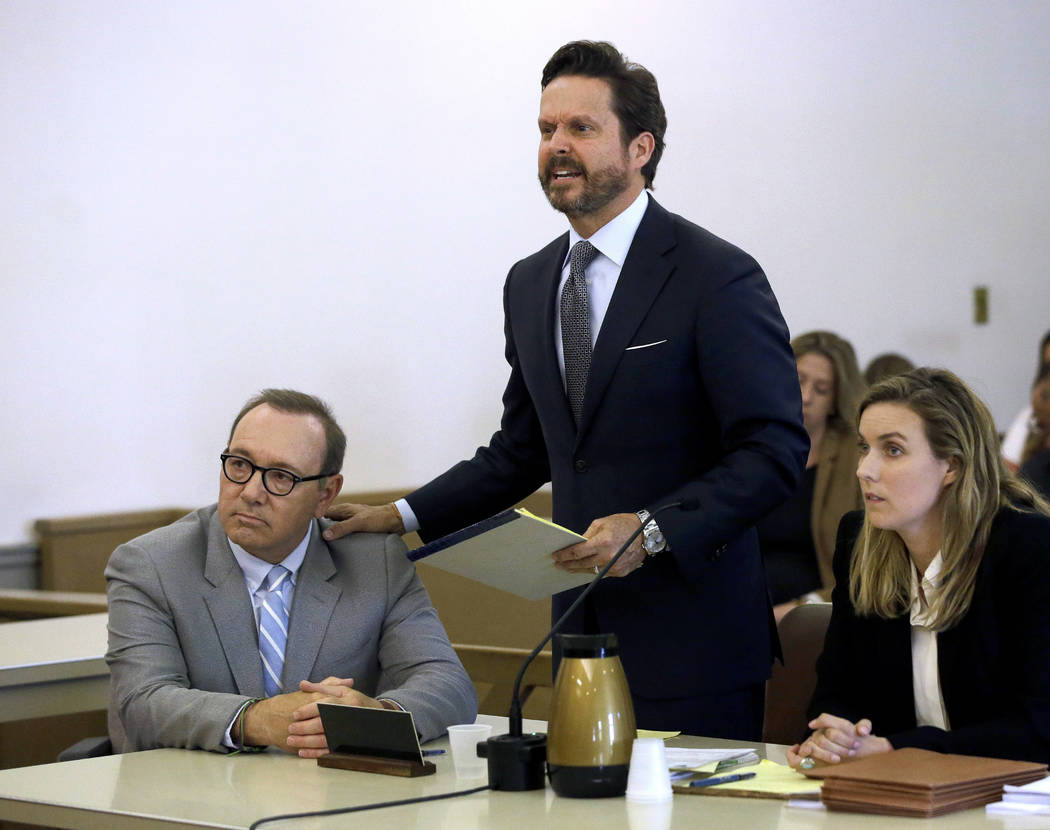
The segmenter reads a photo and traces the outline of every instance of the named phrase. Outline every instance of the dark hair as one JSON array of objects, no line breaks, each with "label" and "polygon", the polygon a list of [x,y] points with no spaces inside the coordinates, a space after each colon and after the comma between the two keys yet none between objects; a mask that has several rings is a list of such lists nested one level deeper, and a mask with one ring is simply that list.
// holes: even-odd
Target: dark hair
[{"label": "dark hair", "polygon": [[869,386],[889,377],[902,374],[915,368],[913,363],[907,358],[897,353],[884,353],[873,358],[864,371],[864,379]]},{"label": "dark hair", "polygon": [[[1031,390],[1032,394],[1033,409],[1019,461],[1021,465],[1025,464],[1037,453],[1047,449],[1048,443],[1047,425],[1039,421],[1039,415],[1042,411],[1041,403],[1037,412],[1035,402],[1035,392],[1038,387],[1050,380],[1050,361],[1041,365],[1032,384]],[[1040,393],[1041,398],[1044,393]]]},{"label": "dark hair", "polygon": [[1040,342],[1039,353],[1039,358],[1037,372],[1037,382],[1039,373],[1043,369],[1044,364],[1049,362],[1044,360],[1044,356],[1047,346],[1050,345],[1050,329],[1043,336]]},{"label": "dark hair", "polygon": [[1049,378],[1050,378],[1050,361],[1041,364],[1037,372],[1034,380],[1031,387],[1033,388]]},{"label": "dark hair", "polygon": [[664,138],[667,122],[656,79],[649,71],[639,64],[630,62],[610,42],[574,41],[559,48],[544,67],[541,80],[541,90],[559,76],[577,75],[605,80],[610,85],[613,110],[619,121],[624,146],[643,132],[649,132],[654,137],[654,148],[650,159],[642,169],[646,188],[652,188],[656,170],[665,145]]},{"label": "dark hair", "polygon": [[263,390],[248,401],[242,408],[236,417],[230,430],[229,442],[231,441],[237,426],[247,413],[258,406],[266,404],[281,412],[314,416],[320,421],[324,429],[326,440],[325,454],[321,471],[329,476],[340,472],[343,464],[346,446],[346,438],[343,431],[335,420],[330,408],[325,402],[315,396],[289,389],[269,389]]}]

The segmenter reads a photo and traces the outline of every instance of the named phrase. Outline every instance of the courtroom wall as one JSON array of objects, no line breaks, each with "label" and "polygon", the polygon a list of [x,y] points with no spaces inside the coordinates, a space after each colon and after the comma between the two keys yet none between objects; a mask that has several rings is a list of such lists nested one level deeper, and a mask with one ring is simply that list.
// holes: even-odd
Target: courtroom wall
[{"label": "courtroom wall", "polygon": [[[506,268],[565,229],[538,190],[535,168],[540,67],[558,45],[578,37],[607,38],[656,72],[669,114],[667,149],[655,182],[657,200],[752,252],[766,268],[793,332],[831,326],[853,340],[863,361],[890,347],[923,362],[949,366],[977,385],[1003,427],[1028,394],[1037,339],[1050,325],[1047,218],[1050,213],[1050,4],[1039,0],[656,0],[643,4],[614,0],[423,3],[184,1],[175,3],[8,0],[0,5],[0,385],[4,469],[0,477],[0,544],[24,542],[34,519],[213,501],[228,421],[245,398],[263,386],[286,385],[316,392],[330,400],[350,435],[346,488],[375,491],[418,484],[483,443],[497,426],[504,379],[501,291]],[[971,289],[981,283],[991,288],[990,324],[973,325]]]}]

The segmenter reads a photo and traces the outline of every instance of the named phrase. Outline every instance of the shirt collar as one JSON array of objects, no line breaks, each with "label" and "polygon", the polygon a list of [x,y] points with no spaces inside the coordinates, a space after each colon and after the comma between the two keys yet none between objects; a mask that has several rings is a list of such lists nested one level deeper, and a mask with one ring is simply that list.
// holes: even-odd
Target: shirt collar
[{"label": "shirt collar", "polygon": [[[627,208],[592,235],[588,240],[601,254],[614,262],[618,267],[622,267],[635,235],[648,206],[648,192],[643,188],[639,195]],[[569,234],[569,250],[583,238],[576,230],[570,227]],[[568,260],[568,253],[562,267]]]},{"label": "shirt collar", "polygon": [[[942,582],[943,559],[939,550],[926,569],[921,580],[913,563],[909,563],[911,574],[911,624],[926,626]],[[925,595],[925,604],[922,600]]]},{"label": "shirt collar", "polygon": [[[243,573],[250,592],[254,594],[263,583],[273,564],[254,556],[232,541],[228,540],[235,559]],[[303,538],[293,551],[279,563],[291,572],[291,578],[293,587],[297,580],[297,573],[303,563],[309,543],[314,522],[311,521]]]},{"label": "shirt collar", "polygon": [[940,587],[942,579],[943,559],[939,550],[923,574],[922,581],[924,590],[928,588],[937,589]]}]

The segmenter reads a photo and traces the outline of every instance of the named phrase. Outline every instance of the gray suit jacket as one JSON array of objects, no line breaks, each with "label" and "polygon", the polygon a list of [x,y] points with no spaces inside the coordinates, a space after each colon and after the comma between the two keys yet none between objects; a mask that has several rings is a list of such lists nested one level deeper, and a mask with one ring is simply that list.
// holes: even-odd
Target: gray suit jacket
[{"label": "gray suit jacket", "polygon": [[[228,725],[245,700],[264,695],[255,619],[245,582],[213,504],[117,548],[106,567],[109,607],[109,647],[106,657],[111,672],[110,735],[118,752],[170,746],[226,751],[221,742]],[[474,721],[477,705],[475,692],[397,535],[356,534],[328,544],[320,535],[327,522],[316,522],[295,589],[283,675],[285,690],[296,691],[299,679],[319,681],[328,676],[354,677],[356,688],[368,695],[389,698],[413,713],[415,725],[424,741],[441,735],[450,724]]]}]

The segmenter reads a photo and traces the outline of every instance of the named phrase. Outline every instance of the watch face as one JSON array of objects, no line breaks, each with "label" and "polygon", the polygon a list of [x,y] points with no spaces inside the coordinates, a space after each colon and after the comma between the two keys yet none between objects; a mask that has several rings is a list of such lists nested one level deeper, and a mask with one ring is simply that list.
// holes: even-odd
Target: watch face
[{"label": "watch face", "polygon": [[649,554],[654,554],[663,550],[666,546],[666,542],[662,533],[658,530],[646,535],[644,542],[644,547]]}]

